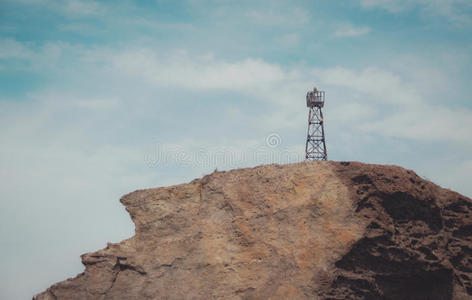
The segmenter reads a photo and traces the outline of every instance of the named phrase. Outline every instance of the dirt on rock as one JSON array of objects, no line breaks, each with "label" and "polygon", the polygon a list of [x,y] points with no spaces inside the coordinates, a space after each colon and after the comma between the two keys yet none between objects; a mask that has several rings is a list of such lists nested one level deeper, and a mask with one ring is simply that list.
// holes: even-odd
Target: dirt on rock
[{"label": "dirt on rock", "polygon": [[288,165],[271,165],[213,173],[187,184],[137,191],[121,198],[135,225],[135,236],[116,244],[109,243],[105,249],[82,255],[85,271],[74,278],[55,284],[33,299],[286,299],[472,299],[472,199],[440,187],[401,167],[347,162],[304,162]]}]

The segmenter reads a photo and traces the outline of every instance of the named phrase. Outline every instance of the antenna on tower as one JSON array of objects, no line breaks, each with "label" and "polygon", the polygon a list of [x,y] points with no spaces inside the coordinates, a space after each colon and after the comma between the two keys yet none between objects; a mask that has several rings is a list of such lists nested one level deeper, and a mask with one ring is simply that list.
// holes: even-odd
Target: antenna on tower
[{"label": "antenna on tower", "polygon": [[306,145],[306,160],[327,160],[327,152],[326,148],[323,121],[323,116],[321,108],[324,107],[325,93],[324,91],[320,91],[315,87],[313,91],[309,91],[306,96],[307,106],[309,109],[308,125],[308,129]]}]

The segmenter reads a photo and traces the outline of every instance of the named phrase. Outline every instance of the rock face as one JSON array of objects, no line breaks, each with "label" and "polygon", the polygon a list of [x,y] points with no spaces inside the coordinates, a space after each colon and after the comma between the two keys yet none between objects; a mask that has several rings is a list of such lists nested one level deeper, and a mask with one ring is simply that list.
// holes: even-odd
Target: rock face
[{"label": "rock face", "polygon": [[137,191],[121,198],[135,225],[136,236],[96,252],[82,255],[85,271],[76,277],[54,285],[33,299],[341,299],[472,299],[472,200],[422,179],[413,172],[399,167],[342,162],[304,162],[290,165],[272,165],[215,173],[182,185]]}]

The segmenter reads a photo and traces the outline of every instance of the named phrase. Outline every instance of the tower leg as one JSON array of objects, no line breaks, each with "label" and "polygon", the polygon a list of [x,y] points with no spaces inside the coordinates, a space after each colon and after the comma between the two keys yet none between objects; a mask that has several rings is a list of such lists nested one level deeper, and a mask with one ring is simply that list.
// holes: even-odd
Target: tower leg
[{"label": "tower leg", "polygon": [[324,130],[323,119],[323,115],[320,107],[314,106],[310,108],[308,122],[308,129],[306,145],[306,160],[327,160],[327,151],[326,147]]}]

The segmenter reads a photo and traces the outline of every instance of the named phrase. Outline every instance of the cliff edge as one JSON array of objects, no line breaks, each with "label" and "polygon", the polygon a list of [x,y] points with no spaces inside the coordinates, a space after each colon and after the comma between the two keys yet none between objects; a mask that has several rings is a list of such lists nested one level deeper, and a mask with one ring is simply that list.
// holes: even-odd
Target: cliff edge
[{"label": "cliff edge", "polygon": [[186,184],[136,191],[121,198],[135,225],[135,236],[95,252],[82,255],[85,271],[74,278],[55,284],[32,299],[340,299],[472,299],[472,199],[440,187],[401,167],[330,161],[326,162],[304,162],[287,165],[270,165],[214,173]]}]

